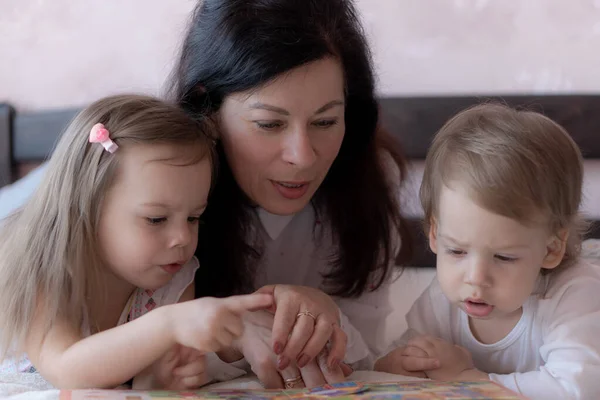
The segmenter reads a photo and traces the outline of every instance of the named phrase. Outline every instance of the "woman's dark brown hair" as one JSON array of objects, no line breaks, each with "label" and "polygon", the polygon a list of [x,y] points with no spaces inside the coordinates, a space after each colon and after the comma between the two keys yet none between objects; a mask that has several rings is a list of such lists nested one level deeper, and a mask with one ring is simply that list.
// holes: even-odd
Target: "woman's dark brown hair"
[{"label": "woman's dark brown hair", "polygon": [[[378,272],[374,288],[379,287],[395,259],[401,263],[407,261],[411,251],[406,224],[400,215],[397,190],[400,184],[390,184],[384,161],[388,152],[400,170],[400,180],[404,175],[406,163],[391,141],[378,128],[378,105],[374,91],[374,77],[371,56],[356,10],[351,0],[203,0],[195,10],[174,75],[173,94],[183,108],[192,114],[215,115],[226,97],[234,93],[256,88],[297,67],[327,57],[335,57],[342,65],[345,75],[346,104],[345,115],[346,132],[339,154],[312,202],[317,212],[330,223],[338,248],[331,260],[331,271],[325,276],[329,294],[347,297],[358,296],[371,286],[372,271]],[[235,181],[227,162],[222,146],[218,144],[219,164],[219,178],[204,217],[198,252],[202,267],[196,277],[196,296],[224,296],[253,290],[255,269],[260,256],[260,245],[249,241],[252,212],[246,197]],[[400,253],[396,255],[398,238],[402,241]]]}]

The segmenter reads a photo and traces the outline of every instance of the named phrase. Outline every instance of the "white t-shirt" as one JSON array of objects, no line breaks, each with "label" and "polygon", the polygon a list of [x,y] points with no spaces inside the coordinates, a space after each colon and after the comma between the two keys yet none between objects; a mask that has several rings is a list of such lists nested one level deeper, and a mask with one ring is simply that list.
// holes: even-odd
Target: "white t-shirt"
[{"label": "white t-shirt", "polygon": [[483,344],[476,339],[471,332],[466,314],[456,306],[451,304],[442,292],[438,280],[434,279],[432,283],[417,300],[407,315],[408,331],[399,339],[394,342],[394,347],[402,346],[415,333],[430,334],[466,348],[470,351],[476,368],[489,374],[490,379],[503,385],[514,391],[532,399],[600,399],[600,267],[583,261],[554,275],[539,278],[538,287],[546,289],[544,294],[530,296],[523,306],[523,315],[511,332],[499,342],[492,344]]}]

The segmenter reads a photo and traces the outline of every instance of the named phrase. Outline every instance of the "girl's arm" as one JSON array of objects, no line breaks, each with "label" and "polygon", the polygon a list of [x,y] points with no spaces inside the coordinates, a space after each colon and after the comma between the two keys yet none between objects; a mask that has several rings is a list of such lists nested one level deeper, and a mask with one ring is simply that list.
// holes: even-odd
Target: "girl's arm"
[{"label": "girl's arm", "polygon": [[239,315],[246,311],[267,308],[272,305],[272,297],[264,294],[251,294],[220,299],[206,298],[160,307],[130,322],[82,339],[75,332],[63,318],[54,322],[48,334],[44,336],[41,322],[44,318],[35,317],[31,332],[25,343],[27,355],[44,378],[58,388],[93,388],[114,387],[130,379],[163,355],[177,343],[203,351],[215,351],[223,347],[230,346],[232,341],[241,335],[243,326]]},{"label": "girl's arm", "polygon": [[168,305],[157,309],[131,322],[93,335],[83,339],[74,330],[66,320],[60,318],[52,324],[50,331],[44,336],[41,324],[42,318],[36,318],[26,343],[26,352],[29,358],[43,377],[57,388],[108,388],[115,387],[130,379],[165,353],[175,344],[169,314],[172,310]]},{"label": "girl's arm", "polygon": [[[180,346],[175,345],[157,360],[135,376],[132,385],[132,389],[136,390],[171,389],[176,380],[174,376],[174,369],[182,365],[183,360],[180,357],[184,350]],[[189,301],[194,299],[194,281],[186,288],[178,299],[178,303]],[[194,350],[186,349],[186,353]]]}]

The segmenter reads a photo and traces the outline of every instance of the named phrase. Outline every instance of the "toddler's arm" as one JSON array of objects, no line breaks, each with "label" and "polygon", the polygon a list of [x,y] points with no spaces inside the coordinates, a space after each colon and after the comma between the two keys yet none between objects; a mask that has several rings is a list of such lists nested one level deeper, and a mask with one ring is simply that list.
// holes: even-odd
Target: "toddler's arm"
[{"label": "toddler's arm", "polygon": [[436,312],[436,307],[443,310],[448,303],[441,291],[436,278],[420,296],[406,315],[406,319],[408,327],[407,331],[394,342],[390,351],[376,362],[375,369],[379,371],[412,376],[423,376],[423,371],[435,369],[439,363],[437,359],[429,357],[425,354],[417,354],[418,349],[413,348],[408,354],[406,350],[406,345],[411,338],[424,334],[440,337],[448,337],[449,317],[442,312]]},{"label": "toddler's arm", "polygon": [[403,366],[404,353],[406,349],[404,346],[398,347],[390,352],[385,356],[379,359],[375,364],[374,370],[405,376],[411,376],[421,378],[428,378],[424,370],[431,368],[433,366],[425,364],[431,361],[427,358],[427,354],[423,352],[422,357],[423,364],[418,371],[407,371]]}]

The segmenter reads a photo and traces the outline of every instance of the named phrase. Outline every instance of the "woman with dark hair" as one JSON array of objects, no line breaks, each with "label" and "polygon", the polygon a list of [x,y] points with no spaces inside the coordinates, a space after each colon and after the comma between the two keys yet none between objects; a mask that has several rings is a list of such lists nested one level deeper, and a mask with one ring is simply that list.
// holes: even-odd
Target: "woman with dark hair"
[{"label": "woman with dark hair", "polygon": [[[369,49],[352,0],[203,0],[195,9],[173,78],[172,96],[187,112],[200,118],[212,118],[219,127],[217,180],[203,218],[197,254],[201,266],[196,275],[195,295],[220,297],[256,291],[272,293],[276,304],[272,310],[244,314],[245,332],[234,347],[217,355],[231,368],[247,362],[266,387],[301,387],[339,381],[354,368],[366,369],[388,347],[384,340],[385,321],[392,310],[388,297],[392,268],[408,261],[411,252],[407,228],[399,212],[398,195],[406,164],[392,141],[378,127],[378,105],[375,97],[373,68]],[[42,173],[37,173],[21,184],[35,185]]]},{"label": "woman with dark hair", "polygon": [[174,75],[173,93],[180,105],[190,113],[214,118],[220,129],[218,179],[204,217],[197,254],[202,266],[196,276],[196,296],[225,296],[257,290],[273,293],[276,301],[274,315],[261,311],[248,316],[244,337],[236,348],[218,355],[228,363],[245,357],[266,387],[286,387],[312,386],[341,379],[340,361],[363,368],[385,347],[382,337],[386,317],[390,312],[388,279],[393,266],[408,260],[410,249],[406,226],[399,212],[397,193],[406,166],[402,156],[378,127],[378,106],[374,91],[374,75],[369,49],[352,0],[203,0],[195,10]]}]

